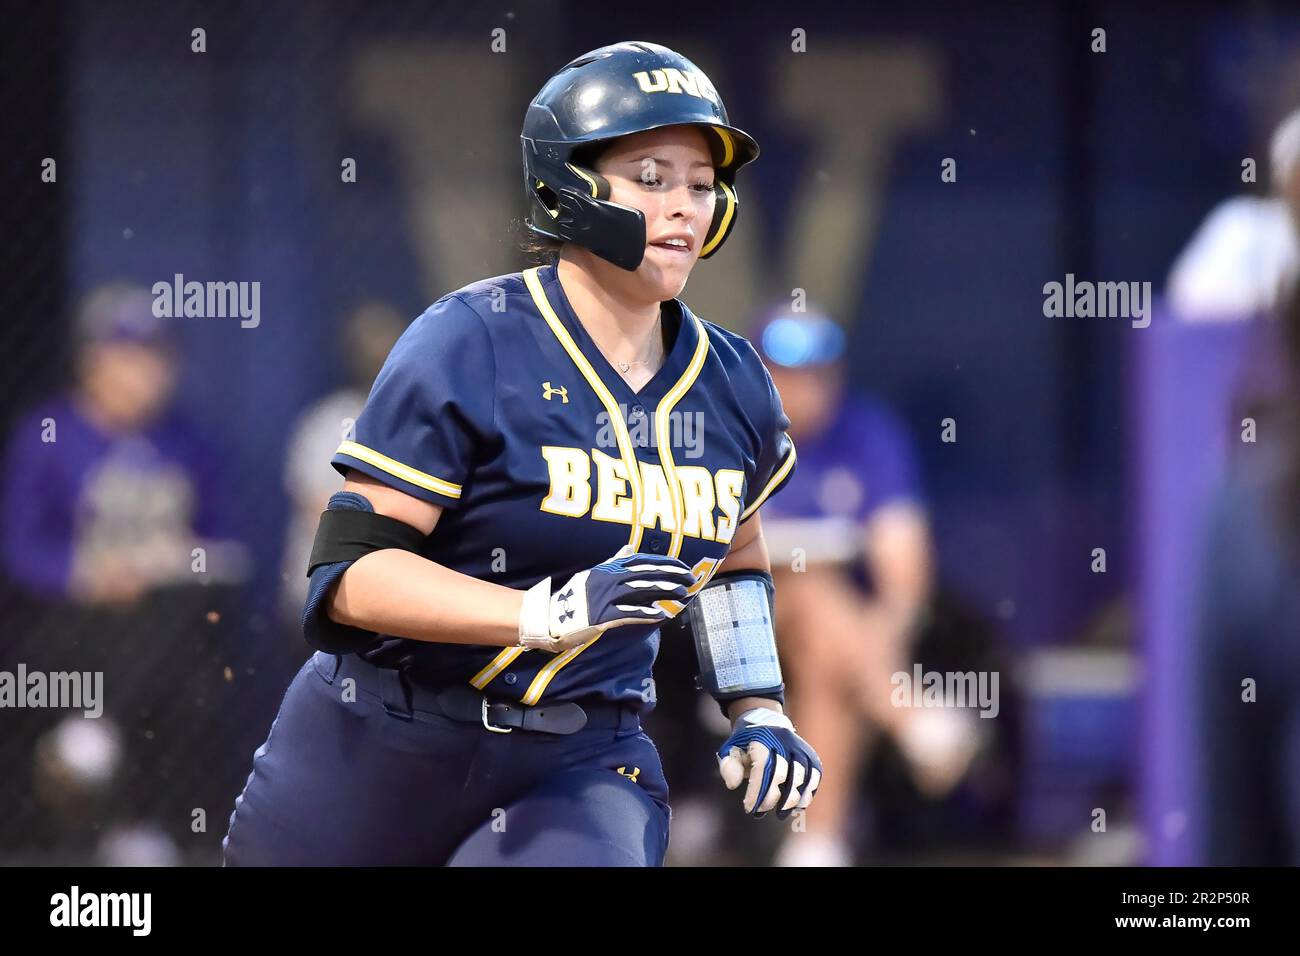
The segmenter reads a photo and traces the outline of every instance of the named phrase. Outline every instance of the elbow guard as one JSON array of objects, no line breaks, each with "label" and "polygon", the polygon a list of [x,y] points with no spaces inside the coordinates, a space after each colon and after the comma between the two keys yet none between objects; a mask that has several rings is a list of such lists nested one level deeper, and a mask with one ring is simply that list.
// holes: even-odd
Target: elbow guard
[{"label": "elbow guard", "polygon": [[686,609],[687,626],[693,637],[698,659],[700,688],[712,695],[725,713],[727,702],[749,696],[771,698],[784,703],[784,691],[773,626],[774,588],[770,574],[757,571],[741,571],[717,576],[698,592]]},{"label": "elbow guard", "polygon": [[355,561],[372,551],[393,548],[418,552],[425,537],[420,531],[399,520],[375,513],[371,502],[361,494],[351,491],[334,493],[321,517],[308,566],[309,591],[302,618],[303,635],[312,647],[331,654],[353,653],[367,649],[379,637],[373,632],[339,623],[329,618],[328,605],[332,588]]}]

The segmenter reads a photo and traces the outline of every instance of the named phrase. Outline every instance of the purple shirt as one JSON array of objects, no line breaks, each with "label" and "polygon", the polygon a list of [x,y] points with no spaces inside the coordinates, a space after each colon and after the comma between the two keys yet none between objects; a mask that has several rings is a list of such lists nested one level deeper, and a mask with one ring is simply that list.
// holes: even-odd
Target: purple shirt
[{"label": "purple shirt", "polygon": [[[144,548],[150,541],[230,537],[229,501],[223,497],[215,472],[217,460],[195,435],[195,428],[176,415],[167,415],[136,432],[106,435],[84,417],[70,400],[60,397],[20,416],[7,446],[3,496],[3,562],[6,575],[31,590],[49,596],[66,595],[76,554],[99,548],[107,550]],[[53,420],[55,441],[44,441],[45,419]],[[183,566],[176,569],[177,578],[188,570],[188,548]]]},{"label": "purple shirt", "polygon": [[766,503],[763,512],[764,533],[775,562],[784,560],[788,550],[802,549],[810,560],[835,561],[853,560],[861,550],[861,527],[884,505],[901,502],[922,505],[922,492],[911,438],[898,418],[882,401],[846,392],[823,430],[815,435],[795,435],[799,466],[780,496]]}]

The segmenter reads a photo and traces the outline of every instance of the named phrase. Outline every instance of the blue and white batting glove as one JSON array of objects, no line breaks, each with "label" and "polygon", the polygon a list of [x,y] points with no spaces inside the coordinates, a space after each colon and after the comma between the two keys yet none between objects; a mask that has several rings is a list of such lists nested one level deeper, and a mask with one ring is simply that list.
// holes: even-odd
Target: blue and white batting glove
[{"label": "blue and white batting glove", "polygon": [[688,599],[687,590],[694,582],[693,573],[683,562],[671,557],[633,552],[630,546],[625,546],[609,560],[575,575],[552,596],[549,576],[527,591],[520,611],[519,646],[556,652],[587,643],[609,629],[632,624],[659,624],[673,616],[660,602],[675,601],[684,604]]},{"label": "blue and white batting glove", "polygon": [[743,781],[749,780],[742,805],[747,813],[758,817],[775,808],[779,819],[785,819],[793,812],[807,808],[821,782],[822,765],[814,749],[796,734],[789,718],[773,710],[759,707],[743,712],[736,721],[732,734],[717,751],[720,773],[728,789],[735,790]]}]

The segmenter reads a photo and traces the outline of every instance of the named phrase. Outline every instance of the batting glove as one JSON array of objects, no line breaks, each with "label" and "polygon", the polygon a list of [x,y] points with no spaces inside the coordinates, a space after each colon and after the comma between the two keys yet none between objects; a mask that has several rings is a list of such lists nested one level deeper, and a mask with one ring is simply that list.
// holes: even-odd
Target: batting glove
[{"label": "batting glove", "polygon": [[749,780],[742,805],[747,813],[759,818],[776,807],[780,820],[808,806],[821,782],[822,765],[814,749],[794,732],[794,727],[788,717],[768,708],[755,708],[742,713],[737,720],[732,734],[717,751],[720,773],[728,789],[735,790],[743,781]]},{"label": "batting glove", "polygon": [[695,581],[692,572],[683,562],[671,557],[634,552],[626,545],[608,561],[575,575],[552,597],[549,576],[527,591],[520,611],[519,646],[556,652],[587,643],[609,629],[630,624],[658,624],[674,616],[657,602],[669,600],[684,603],[688,600],[687,589]]}]

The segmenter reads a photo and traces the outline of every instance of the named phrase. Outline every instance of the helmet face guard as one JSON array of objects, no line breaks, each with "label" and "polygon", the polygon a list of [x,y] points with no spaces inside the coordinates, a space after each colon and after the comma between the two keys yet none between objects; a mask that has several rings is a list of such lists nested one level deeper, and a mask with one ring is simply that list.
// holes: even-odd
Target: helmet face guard
[{"label": "helmet face guard", "polygon": [[662,46],[634,41],[601,48],[574,60],[551,78],[528,107],[521,136],[526,194],[529,202],[528,227],[537,234],[581,245],[623,269],[636,270],[644,255],[647,233],[641,211],[609,201],[610,189],[606,179],[575,161],[575,151],[631,134],[677,125],[692,125],[706,130],[715,160],[715,209],[699,257],[707,258],[716,252],[734,225],[738,204],[734,183],[736,170],[758,156],[758,144],[747,134],[729,124],[724,106],[708,78],[687,59]]},{"label": "helmet face guard", "polygon": [[[524,141],[525,169],[529,171],[530,213],[526,223],[533,232],[561,241],[572,241],[624,269],[635,270],[643,258],[646,239],[644,216],[639,210],[609,201],[610,189],[608,181],[591,170],[557,159],[569,151],[560,144]],[[545,159],[527,156],[531,148],[550,155]]]}]

